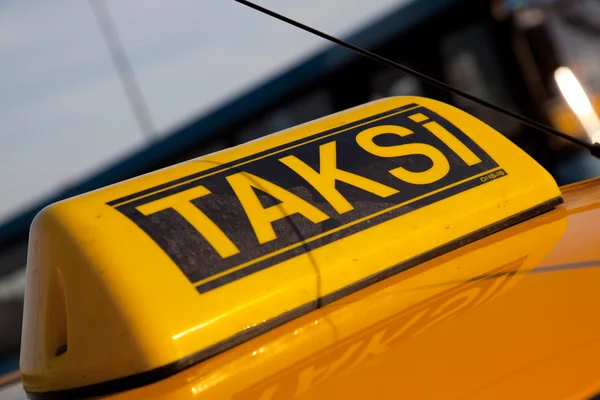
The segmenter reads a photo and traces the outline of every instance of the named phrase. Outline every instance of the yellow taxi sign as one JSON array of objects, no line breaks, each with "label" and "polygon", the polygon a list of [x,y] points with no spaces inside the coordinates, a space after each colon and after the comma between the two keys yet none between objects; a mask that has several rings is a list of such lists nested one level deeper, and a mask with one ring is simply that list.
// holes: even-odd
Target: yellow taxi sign
[{"label": "yellow taxi sign", "polygon": [[21,368],[26,389],[32,393],[77,393],[90,395],[119,390],[157,380],[358,289],[559,204],[561,193],[549,173],[492,128],[454,107],[424,98],[398,97],[377,101],[233,148],[52,205],[40,213],[31,228]]}]

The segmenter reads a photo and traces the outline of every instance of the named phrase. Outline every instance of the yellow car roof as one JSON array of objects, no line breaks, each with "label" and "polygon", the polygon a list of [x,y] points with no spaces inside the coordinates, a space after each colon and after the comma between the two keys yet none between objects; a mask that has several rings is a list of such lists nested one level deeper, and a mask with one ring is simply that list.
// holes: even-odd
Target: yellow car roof
[{"label": "yellow car roof", "polygon": [[110,397],[115,400],[208,398],[273,400],[282,399],[311,399],[484,398],[488,399],[527,398],[561,399],[586,398],[600,391],[597,363],[600,358],[600,321],[597,317],[600,276],[600,178],[561,188],[565,202],[554,210],[526,221],[387,279],[290,322],[162,381]]}]

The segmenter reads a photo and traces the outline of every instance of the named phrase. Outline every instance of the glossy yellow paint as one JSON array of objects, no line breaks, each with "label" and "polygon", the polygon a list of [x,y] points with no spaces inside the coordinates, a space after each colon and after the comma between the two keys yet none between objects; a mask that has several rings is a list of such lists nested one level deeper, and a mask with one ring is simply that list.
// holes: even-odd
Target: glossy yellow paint
[{"label": "glossy yellow paint", "polygon": [[562,188],[565,203],[554,210],[514,226],[399,274],[299,318],[160,382],[109,397],[114,400],[145,399],[199,399],[208,398],[249,400],[310,399],[396,399],[400,398],[495,399],[582,399],[600,392],[598,361],[600,357],[600,320],[598,316],[600,273],[600,178]]},{"label": "glossy yellow paint", "polygon": [[[221,344],[239,334],[256,335],[263,324],[304,306],[303,313],[317,307],[317,300],[460,238],[558,197],[560,193],[551,176],[522,151],[485,124],[454,107],[423,98],[401,97],[374,102],[237,147],[52,205],[35,218],[29,246],[21,370],[26,391],[45,392],[81,387],[149,371],[181,360],[185,366],[220,352],[246,338]],[[502,247],[487,255],[468,255],[430,276],[407,272],[415,277],[408,287],[462,279],[473,270],[459,267],[475,258],[488,259],[478,275],[517,262],[524,272],[535,264],[545,246],[509,241],[519,251],[518,258]],[[223,183],[232,190],[228,198],[237,198],[241,207],[249,223],[245,243],[237,242],[191,201],[221,194],[205,185],[198,173],[204,171],[209,176],[223,175]],[[442,290],[436,286],[388,303],[375,302],[377,309],[361,311],[362,318],[343,310],[320,323],[338,328],[321,334],[311,348],[331,346],[334,333],[341,338],[383,317],[389,310],[423,301]],[[429,158],[431,165],[417,172],[406,164],[376,171],[379,180],[343,170],[336,163],[343,155],[335,152],[350,140],[359,152],[383,161],[415,154]],[[261,177],[251,166],[275,156],[278,168],[304,178],[328,204],[301,195]],[[308,222],[294,226],[318,226],[320,231],[255,256],[244,260],[245,253],[271,245],[277,237],[276,223],[284,217],[300,213]],[[427,138],[400,145],[382,145],[377,139],[384,134],[412,140],[414,132],[405,126],[390,125],[386,116],[345,129],[339,127],[387,112],[410,113],[408,124],[421,124]],[[206,262],[204,271],[239,257],[241,261],[196,280],[176,260]],[[316,225],[353,210],[383,204],[387,207],[336,226]],[[181,244],[190,230],[200,234],[216,253],[193,252]],[[342,195],[334,184],[338,180],[379,198],[375,203]],[[285,151],[302,146],[312,149],[320,167],[318,173],[303,156]],[[469,136],[462,141],[442,123],[427,118],[431,110]],[[492,166],[453,181],[443,181],[459,167],[469,171],[488,162]],[[293,254],[239,280],[236,274],[288,253]],[[286,352],[284,364],[306,354],[306,348],[285,345]],[[319,247],[314,244],[360,224],[366,226]],[[396,202],[393,196],[440,183],[424,193]],[[257,196],[255,188],[281,201],[275,206],[265,206]],[[406,206],[406,212],[382,222],[375,219]],[[163,210],[171,214],[164,224],[155,224]],[[526,240],[540,241],[539,233],[531,233]],[[154,236],[158,228],[169,231],[158,239]],[[474,181],[477,186],[451,193]],[[324,144],[312,138],[324,132]],[[355,137],[342,136],[354,128]],[[469,138],[482,148],[466,144]],[[421,207],[418,202],[436,198]],[[443,154],[440,142],[451,158]],[[180,220],[189,223],[180,229]],[[223,279],[227,283],[211,286]]]}]

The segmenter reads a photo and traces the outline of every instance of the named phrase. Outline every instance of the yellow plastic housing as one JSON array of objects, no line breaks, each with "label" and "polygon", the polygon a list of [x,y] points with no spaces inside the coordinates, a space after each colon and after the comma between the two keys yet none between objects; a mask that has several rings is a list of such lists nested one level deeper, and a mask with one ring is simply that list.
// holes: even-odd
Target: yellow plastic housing
[{"label": "yellow plastic housing", "polygon": [[238,146],[51,205],[42,211],[33,222],[29,246],[21,368],[25,389],[31,393],[52,393],[72,389],[71,394],[107,393],[159,380],[298,316],[394,274],[553,207],[560,202],[560,191],[549,173],[499,133],[463,111],[437,101],[414,97],[397,97],[377,101]]}]

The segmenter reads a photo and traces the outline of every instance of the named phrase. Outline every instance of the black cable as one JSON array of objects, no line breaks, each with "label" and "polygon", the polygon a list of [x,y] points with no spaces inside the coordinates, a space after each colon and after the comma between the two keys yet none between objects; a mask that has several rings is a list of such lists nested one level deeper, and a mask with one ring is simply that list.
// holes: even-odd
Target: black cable
[{"label": "black cable", "polygon": [[137,82],[133,68],[121,43],[119,35],[114,22],[107,6],[104,0],[90,0],[90,4],[100,30],[104,38],[110,55],[118,74],[140,130],[142,134],[151,142],[154,138],[156,133],[149,108],[142,93],[142,91]]},{"label": "black cable", "polygon": [[528,126],[548,134],[559,137],[565,140],[589,150],[593,156],[600,158],[600,144],[591,144],[585,141],[567,134],[558,130],[512,111],[508,110],[462,91],[451,86],[393,61],[335,37],[256,4],[246,0],[233,0],[239,3],[286,23],[313,34],[341,46],[351,50],[363,56],[387,66],[414,76],[429,84],[437,87],[494,110],[500,113],[510,117]]}]

